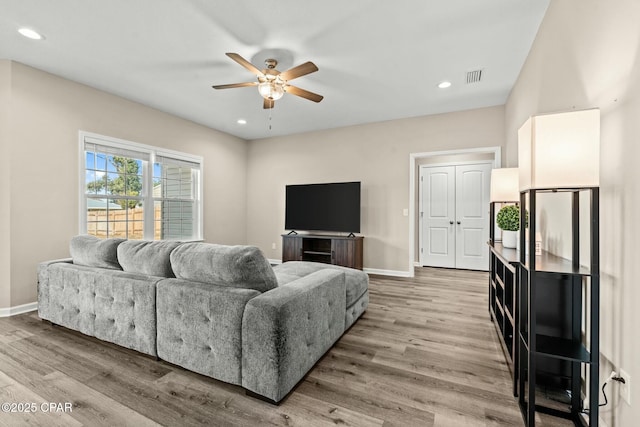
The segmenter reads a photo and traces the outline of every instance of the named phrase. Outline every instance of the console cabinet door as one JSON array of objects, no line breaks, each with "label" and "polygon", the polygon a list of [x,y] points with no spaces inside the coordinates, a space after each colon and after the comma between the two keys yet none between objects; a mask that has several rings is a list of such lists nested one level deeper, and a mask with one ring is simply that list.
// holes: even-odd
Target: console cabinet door
[{"label": "console cabinet door", "polygon": [[294,236],[283,236],[283,257],[282,262],[293,261],[297,261],[302,260],[302,238]]},{"label": "console cabinet door", "polygon": [[362,245],[362,240],[350,239],[336,239],[332,241],[332,264],[358,269],[362,270],[362,250],[358,247]]},{"label": "console cabinet door", "polygon": [[353,247],[352,242],[347,240],[332,240],[332,252],[331,263],[335,265],[339,265],[349,267],[351,267],[353,263],[352,259]]}]

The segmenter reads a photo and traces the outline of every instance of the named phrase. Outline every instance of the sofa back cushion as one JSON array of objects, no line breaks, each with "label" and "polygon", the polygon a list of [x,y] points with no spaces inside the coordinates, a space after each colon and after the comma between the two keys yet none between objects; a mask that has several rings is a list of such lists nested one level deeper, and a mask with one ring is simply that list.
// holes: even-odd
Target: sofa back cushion
[{"label": "sofa back cushion", "polygon": [[123,270],[127,272],[143,274],[151,276],[171,278],[175,277],[171,268],[170,255],[173,250],[183,243],[176,241],[154,241],[128,240],[117,246],[117,258]]},{"label": "sofa back cushion", "polygon": [[74,264],[92,267],[115,269],[121,269],[117,256],[117,247],[126,240],[117,238],[105,239],[100,239],[91,235],[80,235],[72,238],[70,244],[70,253]]},{"label": "sofa back cushion", "polygon": [[268,261],[260,250],[253,246],[231,246],[203,243],[185,243],[174,250],[170,255],[171,265],[177,278],[225,286],[252,289],[264,292],[277,287],[277,279]]}]

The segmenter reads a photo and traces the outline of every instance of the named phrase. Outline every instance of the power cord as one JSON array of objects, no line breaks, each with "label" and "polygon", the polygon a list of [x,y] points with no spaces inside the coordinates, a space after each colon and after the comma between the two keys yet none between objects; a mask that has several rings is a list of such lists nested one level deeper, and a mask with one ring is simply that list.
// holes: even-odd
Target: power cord
[{"label": "power cord", "polygon": [[[626,382],[623,377],[617,376],[617,372],[613,371],[612,372],[609,377],[605,380],[601,389],[602,393],[604,397],[604,403],[597,405],[600,407],[607,406],[608,402],[607,396],[605,390],[606,385],[611,381],[616,381],[625,384]],[[584,414],[589,414],[589,409],[584,410],[580,412]]]}]

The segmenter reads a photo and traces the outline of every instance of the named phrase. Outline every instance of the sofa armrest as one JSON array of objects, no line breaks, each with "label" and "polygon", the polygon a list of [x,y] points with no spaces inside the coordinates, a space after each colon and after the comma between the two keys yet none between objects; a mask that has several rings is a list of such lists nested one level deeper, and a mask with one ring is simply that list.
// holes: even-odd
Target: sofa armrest
[{"label": "sofa armrest", "polygon": [[60,258],[62,259],[57,259],[53,260],[45,261],[38,264],[38,269],[45,268],[52,264],[61,263],[73,263],[73,259],[71,258]]},{"label": "sofa armrest", "polygon": [[64,258],[62,259],[51,260],[39,263],[37,267],[37,286],[38,308],[38,313],[40,318],[50,320],[49,290],[49,280],[48,267],[53,264],[62,263],[73,263],[72,258]]},{"label": "sofa armrest", "polygon": [[249,301],[245,308],[242,329],[242,384],[244,388],[275,402],[279,402],[305,375],[344,332],[345,318],[345,273],[327,268],[314,273],[262,294]]}]

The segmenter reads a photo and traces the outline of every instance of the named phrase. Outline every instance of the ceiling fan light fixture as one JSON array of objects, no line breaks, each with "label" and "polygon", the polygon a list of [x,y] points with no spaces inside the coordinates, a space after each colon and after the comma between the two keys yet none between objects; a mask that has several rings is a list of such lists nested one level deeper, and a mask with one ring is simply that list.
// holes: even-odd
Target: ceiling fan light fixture
[{"label": "ceiling fan light fixture", "polygon": [[258,84],[258,90],[261,95],[266,99],[275,101],[280,99],[284,94],[284,90],[283,85],[278,83],[274,81],[266,81]]}]

